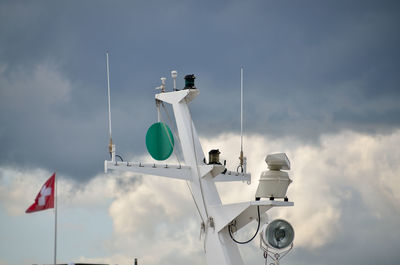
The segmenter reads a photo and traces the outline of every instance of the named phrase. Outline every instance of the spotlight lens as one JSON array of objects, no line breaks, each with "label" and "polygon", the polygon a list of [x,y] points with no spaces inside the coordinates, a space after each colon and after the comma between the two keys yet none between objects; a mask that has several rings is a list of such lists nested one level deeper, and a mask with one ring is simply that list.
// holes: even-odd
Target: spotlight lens
[{"label": "spotlight lens", "polygon": [[292,226],[286,221],[281,219],[277,219],[270,223],[267,227],[264,235],[267,240],[266,244],[274,248],[279,249],[285,248],[287,247],[293,242],[294,238],[294,231]]},{"label": "spotlight lens", "polygon": [[284,229],[280,228],[278,229],[276,229],[275,232],[275,237],[278,242],[282,241],[285,237],[286,234]]}]

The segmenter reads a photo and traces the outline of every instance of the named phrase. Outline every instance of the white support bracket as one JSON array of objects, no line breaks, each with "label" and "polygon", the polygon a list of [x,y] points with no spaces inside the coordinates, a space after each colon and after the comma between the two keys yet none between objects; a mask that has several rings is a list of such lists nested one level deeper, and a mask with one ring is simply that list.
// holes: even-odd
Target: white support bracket
[{"label": "white support bracket", "polygon": [[208,165],[204,165],[198,166],[200,175],[202,178],[206,178],[208,176],[215,177],[222,173],[225,169],[225,166],[217,164],[212,164]]},{"label": "white support bracket", "polygon": [[220,232],[222,230],[234,220],[236,221],[236,226],[237,230],[239,230],[250,222],[257,219],[258,216],[257,211],[257,206],[261,207],[260,208],[260,214],[262,214],[269,210],[270,208],[275,207],[293,206],[295,204],[293,202],[279,201],[253,201],[223,205],[219,205],[211,206],[210,209],[215,220],[215,225],[216,231]]},{"label": "white support bracket", "polygon": [[224,173],[222,173],[218,175],[214,178],[214,181],[219,182],[229,182],[238,181],[247,182],[248,185],[252,184],[251,183],[251,174],[249,173],[240,173],[232,171],[227,171]]},{"label": "white support bracket", "polygon": [[229,182],[238,181],[247,182],[249,185],[251,182],[251,174],[249,173],[240,173],[226,170],[225,166],[216,164],[212,164],[214,165],[205,165],[199,166],[199,171],[202,178],[212,177],[212,180],[216,182]]}]

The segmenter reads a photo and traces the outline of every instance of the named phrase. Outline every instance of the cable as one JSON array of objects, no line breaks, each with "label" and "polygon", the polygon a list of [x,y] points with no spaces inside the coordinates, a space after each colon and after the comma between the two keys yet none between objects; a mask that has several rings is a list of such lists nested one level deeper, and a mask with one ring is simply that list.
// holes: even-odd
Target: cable
[{"label": "cable", "polygon": [[[193,191],[192,190],[189,185],[188,181],[186,179],[186,184],[189,190],[196,207],[198,213],[202,222],[205,223],[205,222],[202,216],[198,205],[194,197]],[[174,128],[172,127],[173,123],[163,102],[161,102],[161,106],[162,106],[172,128],[173,132],[173,133],[177,139],[180,146],[180,141],[179,137],[175,132]],[[175,147],[173,150],[173,152],[175,155],[179,165],[181,165],[179,158],[175,151]],[[172,147],[172,141],[169,136],[169,134],[166,127],[164,125],[164,129],[165,129],[169,139],[171,145]],[[160,115],[161,123],[162,121],[162,116]]]},{"label": "cable", "polygon": [[194,195],[191,188],[190,187],[187,180],[186,179],[186,183],[188,188],[190,192],[195,205],[198,213],[203,223],[205,223],[200,211],[200,210],[194,197]]},{"label": "cable", "polygon": [[[194,126],[193,123],[191,112],[189,107],[188,109],[191,122],[190,128],[191,130],[192,141],[194,152],[196,166],[199,183],[200,190],[201,196],[203,203],[204,208],[207,219],[208,221],[209,217],[207,207],[205,200],[204,195],[202,184],[202,180],[200,174],[198,166],[197,155],[196,147],[194,139],[193,126]],[[186,103],[188,103],[187,100],[187,98],[185,98]]]},{"label": "cable", "polygon": [[[122,157],[122,156],[116,154],[115,157],[117,157],[123,162],[124,161]],[[112,154],[110,151],[110,158],[112,158]]]},{"label": "cable", "polygon": [[258,216],[258,224],[257,229],[254,235],[251,239],[248,240],[243,242],[239,241],[236,240],[232,235],[231,226],[233,225],[228,225],[228,228],[229,234],[231,238],[235,243],[240,244],[246,244],[250,242],[257,236],[260,226],[261,221],[260,218],[260,212],[259,205],[257,206]]},{"label": "cable", "polygon": [[[174,123],[172,121],[165,106],[163,102],[161,102],[161,106],[163,107],[164,111],[165,112],[171,126],[172,132],[175,137],[176,138],[178,142],[178,146],[181,146],[179,135],[176,134],[176,131],[174,127],[173,126]],[[173,151],[177,160],[179,165],[181,166],[181,163],[177,154],[177,152],[175,152],[175,148],[174,147]],[[168,131],[167,134],[169,138],[171,146],[172,146],[172,144],[171,140],[169,136],[169,135]],[[161,120],[162,118],[160,114]],[[165,129],[166,131],[166,128]]]}]

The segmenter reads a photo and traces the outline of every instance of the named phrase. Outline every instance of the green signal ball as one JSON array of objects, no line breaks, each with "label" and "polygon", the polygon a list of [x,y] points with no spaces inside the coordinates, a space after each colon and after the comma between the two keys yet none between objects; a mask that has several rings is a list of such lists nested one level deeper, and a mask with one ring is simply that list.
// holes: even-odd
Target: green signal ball
[{"label": "green signal ball", "polygon": [[153,158],[160,161],[169,158],[173,151],[174,145],[174,139],[171,131],[169,127],[165,123],[159,122],[151,125],[146,134],[146,146],[148,151]]}]

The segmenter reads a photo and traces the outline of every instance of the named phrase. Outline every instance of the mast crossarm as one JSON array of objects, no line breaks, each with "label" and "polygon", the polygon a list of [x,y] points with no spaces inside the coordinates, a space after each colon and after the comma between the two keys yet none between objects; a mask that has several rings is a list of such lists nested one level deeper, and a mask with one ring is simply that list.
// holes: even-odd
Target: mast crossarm
[{"label": "mast crossarm", "polygon": [[148,175],[152,175],[165,177],[178,179],[189,180],[191,179],[191,168],[188,166],[162,164],[130,162],[116,162],[106,160],[104,165],[106,174],[108,170],[116,170],[132,172],[140,174]]},{"label": "mast crossarm", "polygon": [[233,221],[235,220],[236,226],[237,231],[244,227],[250,222],[257,219],[258,215],[257,210],[257,206],[260,206],[260,215],[261,215],[273,207],[293,206],[295,204],[292,202],[278,201],[253,201],[238,203],[222,205],[215,205],[210,207],[212,213],[215,218],[216,231],[220,232],[222,230]]}]

